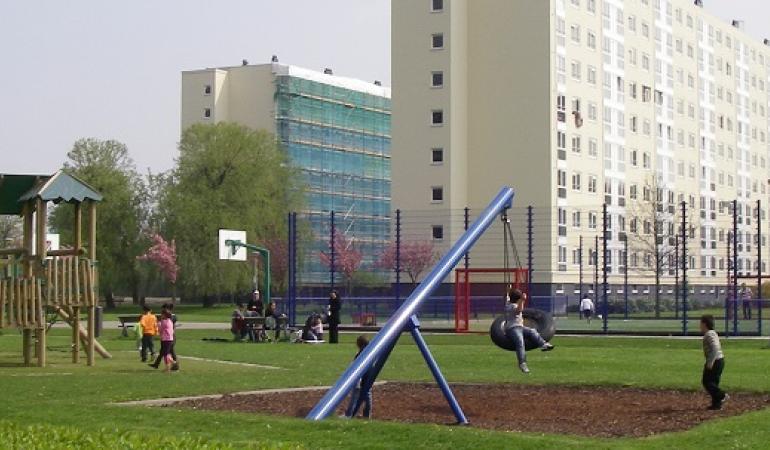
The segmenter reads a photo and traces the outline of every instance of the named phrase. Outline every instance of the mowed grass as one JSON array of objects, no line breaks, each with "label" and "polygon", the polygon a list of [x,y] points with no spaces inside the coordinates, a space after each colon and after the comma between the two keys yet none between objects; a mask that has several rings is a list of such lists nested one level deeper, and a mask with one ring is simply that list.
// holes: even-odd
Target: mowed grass
[{"label": "mowed grass", "polygon": [[[182,409],[115,406],[114,402],[132,400],[272,388],[332,384],[354,356],[354,335],[344,334],[341,345],[255,344],[201,341],[205,337],[228,337],[223,332],[181,329],[177,348],[180,355],[276,366],[278,370],[182,359],[182,371],[167,375],[139,363],[134,339],[120,338],[116,330],[109,330],[101,341],[113,354],[113,360],[99,360],[94,368],[69,363],[66,330],[53,330],[49,338],[49,367],[43,369],[19,367],[21,340],[17,332],[7,330],[0,338],[0,384],[3,394],[0,404],[0,417],[12,426],[45,425],[74,428],[83,433],[93,433],[101,439],[115,435],[115,442],[124,442],[126,436],[172,436],[213,446],[228,445],[238,448],[287,447],[322,448],[705,448],[764,448],[770,440],[770,410],[709,422],[690,431],[641,439],[594,439],[572,436],[496,432],[463,427],[338,420],[311,422],[302,419],[238,413],[199,411]],[[429,345],[450,382],[606,385],[698,390],[702,358],[699,340],[611,338],[598,337],[556,338],[557,350],[550,353],[530,352],[531,376],[525,377],[517,371],[513,354],[495,348],[484,335],[427,335]],[[763,350],[765,341],[723,340],[727,358],[724,386],[733,391],[770,392],[770,350]],[[382,380],[429,381],[431,376],[410,338],[404,335],[381,375]],[[527,408],[513,399],[501,399],[501,404],[489,407]]]}]

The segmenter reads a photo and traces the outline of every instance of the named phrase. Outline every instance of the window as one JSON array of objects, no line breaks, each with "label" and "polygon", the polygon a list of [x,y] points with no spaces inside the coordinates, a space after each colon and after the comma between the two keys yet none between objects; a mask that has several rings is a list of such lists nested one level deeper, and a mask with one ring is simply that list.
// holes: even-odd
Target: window
[{"label": "window", "polygon": [[433,49],[443,49],[444,45],[444,38],[443,33],[434,33],[431,37],[431,44]]},{"label": "window", "polygon": [[592,138],[590,138],[588,144],[588,156],[591,157],[596,158],[598,155],[598,144],[596,139]]},{"label": "window", "polygon": [[595,33],[589,30],[587,34],[587,45],[590,49],[595,50],[596,48],[596,37]]},{"label": "window", "polygon": [[580,34],[581,34],[580,26],[578,25],[572,25],[570,29],[571,33],[570,32],[572,41],[578,44],[580,43],[581,38]]},{"label": "window", "polygon": [[437,186],[435,186],[431,188],[432,194],[432,202],[442,202],[443,200],[443,187]]},{"label": "window", "polygon": [[578,60],[573,60],[571,64],[571,72],[572,78],[578,81],[580,81],[581,77],[581,64]]},{"label": "window", "polygon": [[651,167],[651,158],[649,153],[648,152],[644,152],[643,155],[643,168],[646,169],[650,169]]},{"label": "window", "polygon": [[588,215],[588,225],[589,229],[595,230],[597,227],[597,213],[595,212],[589,212]]},{"label": "window", "polygon": [[208,84],[204,86],[204,95],[209,95],[212,93],[212,89],[211,85],[208,85]]},{"label": "window", "polygon": [[579,173],[574,173],[572,176],[572,189],[576,191],[580,191],[581,189],[581,174]]},{"label": "window", "polygon": [[431,122],[433,126],[443,125],[444,121],[443,112],[443,110],[433,110],[431,114]]},{"label": "window", "polygon": [[441,225],[433,225],[432,228],[432,236],[434,240],[443,240],[444,232],[443,226]]},{"label": "window", "polygon": [[587,71],[587,80],[589,84],[596,85],[596,68],[592,66],[588,66]]},{"label": "window", "polygon": [[432,163],[435,165],[439,165],[443,163],[444,159],[444,152],[443,148],[434,148],[431,150],[432,158]]},{"label": "window", "polygon": [[589,102],[588,105],[588,119],[592,121],[596,121],[597,119],[598,110],[595,102]]},{"label": "window", "polygon": [[587,0],[587,8],[588,12],[593,13],[595,13],[596,9],[596,0]]},{"label": "window", "polygon": [[572,214],[572,226],[575,228],[580,228],[581,224],[581,212],[579,211],[574,211]]},{"label": "window", "polygon": [[203,114],[204,118],[210,118],[211,116],[211,109],[209,108],[205,108]]},{"label": "window", "polygon": [[431,86],[434,87],[443,87],[444,82],[444,78],[443,71],[434,71],[431,75]]},{"label": "window", "polygon": [[597,178],[595,175],[591,175],[588,179],[588,192],[591,193],[596,193],[597,187]]},{"label": "window", "polygon": [[431,3],[431,11],[434,12],[441,12],[444,8],[444,4],[443,0],[432,0]]},{"label": "window", "polygon": [[638,156],[638,151],[636,150],[631,150],[630,154],[631,164],[633,167],[637,167],[638,165],[638,159],[637,154]]},{"label": "window", "polygon": [[575,153],[581,153],[581,137],[578,135],[576,135],[572,137],[572,152]]}]

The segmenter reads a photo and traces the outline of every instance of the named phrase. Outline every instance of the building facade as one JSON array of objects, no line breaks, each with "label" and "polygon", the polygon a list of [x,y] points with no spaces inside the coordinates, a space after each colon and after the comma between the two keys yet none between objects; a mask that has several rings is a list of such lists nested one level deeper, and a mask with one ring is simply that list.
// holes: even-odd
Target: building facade
[{"label": "building facade", "polygon": [[[534,207],[533,280],[539,292],[573,294],[580,282],[590,286],[598,263],[607,266],[615,294],[627,275],[633,293],[649,293],[657,271],[669,295],[682,265],[679,238],[683,217],[686,222],[688,276],[696,296],[719,296],[727,282],[727,241],[733,227],[732,202],[737,201],[738,271],[747,275],[768,268],[767,216],[770,134],[770,46],[746,35],[740,22],[726,23],[709,14],[701,3],[688,0],[392,0],[393,127],[393,203],[401,208],[432,209],[438,219],[462,208],[481,209],[504,184],[516,190],[515,207]],[[607,254],[603,259],[603,206],[607,204]],[[444,234],[453,242],[463,229],[448,222]],[[471,258],[472,264],[500,267],[499,259]],[[526,239],[526,230],[518,227],[518,240]]]},{"label": "building facade", "polygon": [[[371,266],[390,240],[391,178],[390,148],[391,120],[390,89],[381,85],[333,75],[330,71],[318,72],[287,65],[273,63],[188,71],[182,73],[182,130],[195,123],[236,122],[255,130],[264,129],[275,135],[302,176],[306,186],[306,208],[303,212],[311,226],[312,236],[304,253],[316,255],[322,251],[327,251],[330,233],[330,212],[335,211],[335,226],[364,256],[363,267]],[[314,256],[306,259],[306,265],[301,272],[303,282],[317,283],[329,281],[329,270]]]}]

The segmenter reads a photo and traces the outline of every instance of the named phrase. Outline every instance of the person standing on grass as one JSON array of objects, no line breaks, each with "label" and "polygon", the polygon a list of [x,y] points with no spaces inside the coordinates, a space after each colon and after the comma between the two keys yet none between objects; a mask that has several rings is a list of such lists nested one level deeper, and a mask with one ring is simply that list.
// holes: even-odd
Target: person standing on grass
[{"label": "person standing on grass", "polygon": [[[164,312],[168,312],[170,315],[174,330],[174,336],[173,343],[171,347],[170,352],[172,359],[176,362],[172,365],[171,370],[179,370],[179,361],[177,356],[175,352],[175,348],[176,336],[175,331],[177,320],[177,318],[174,312],[174,303],[168,303],[163,305],[161,314],[162,316]],[[154,362],[149,365],[157,369],[159,366],[163,358],[162,351],[161,351]]]},{"label": "person standing on grass", "polygon": [[154,338],[158,333],[158,325],[156,316],[152,312],[150,307],[144,304],[143,309],[143,314],[141,317],[139,322],[142,329],[142,346],[140,354],[142,362],[146,362],[148,353],[149,353],[151,358],[155,358],[154,343]]},{"label": "person standing on grass", "polygon": [[718,334],[714,329],[714,317],[711,315],[703,315],[700,320],[700,329],[703,334],[703,350],[706,361],[703,369],[702,380],[702,384],[711,397],[711,405],[707,408],[710,410],[720,410],[723,404],[729,397],[724,391],[719,388],[720,379],[724,369],[724,358]]},{"label": "person standing on grass", "polygon": [[329,343],[334,344],[338,344],[338,329],[340,322],[341,299],[338,292],[335,290],[331,290],[329,297],[329,302],[328,307],[329,315],[328,319],[329,331]]},{"label": "person standing on grass", "polygon": [[[170,372],[176,364],[176,361],[172,355],[174,352],[174,340],[175,338],[174,327],[169,310],[163,309],[161,314],[160,329],[161,347],[159,356],[163,358],[165,365],[165,372]],[[153,367],[157,367],[153,363]]]},{"label": "person standing on grass", "polygon": [[530,373],[526,360],[525,336],[537,342],[539,348],[543,351],[549,351],[555,348],[553,345],[545,341],[540,335],[536,329],[525,327],[523,320],[523,312],[526,300],[526,294],[522,293],[519,289],[513,288],[508,292],[508,301],[506,304],[506,336],[513,341],[515,347],[520,370],[526,374]]},{"label": "person standing on grass", "polygon": [[752,292],[751,288],[748,288],[745,283],[742,286],[741,299],[743,318],[744,320],[748,320],[752,319]]},{"label": "person standing on grass", "polygon": [[[373,374],[370,372],[374,369],[370,369],[362,377],[359,382],[354,388],[351,394],[350,402],[346,410],[344,418],[352,418],[356,416],[360,407],[363,405],[363,417],[367,418],[371,418],[372,402],[371,384],[373,383]],[[358,357],[368,344],[368,340],[364,335],[360,335],[356,341],[358,351],[354,359]]]},{"label": "person standing on grass", "polygon": [[587,319],[589,326],[590,324],[593,311],[594,307],[594,303],[593,302],[587,293],[581,300],[579,305],[580,313],[583,318]]}]

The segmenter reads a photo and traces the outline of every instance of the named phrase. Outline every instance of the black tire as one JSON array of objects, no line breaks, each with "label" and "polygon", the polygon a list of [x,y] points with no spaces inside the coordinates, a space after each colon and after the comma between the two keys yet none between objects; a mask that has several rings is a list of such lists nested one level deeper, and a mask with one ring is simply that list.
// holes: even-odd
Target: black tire
[{"label": "black tire", "polygon": [[[525,309],[522,314],[525,326],[536,329],[544,340],[549,341],[552,339],[555,333],[555,325],[551,315],[543,311],[535,309]],[[498,317],[493,322],[490,328],[490,336],[495,345],[505,350],[511,351],[515,351],[514,342],[508,338],[505,332],[508,327],[506,322],[505,317]],[[531,350],[539,347],[537,343],[525,337],[525,346],[526,350]]]}]

